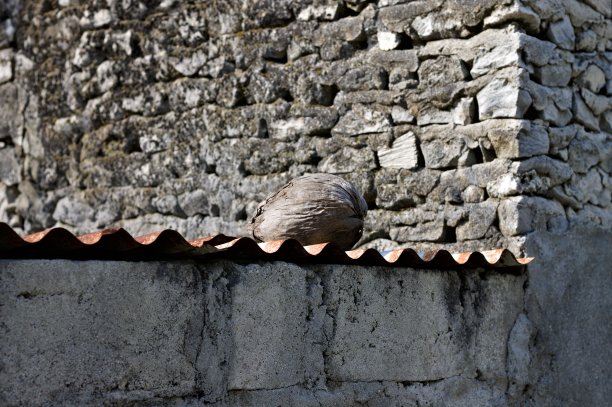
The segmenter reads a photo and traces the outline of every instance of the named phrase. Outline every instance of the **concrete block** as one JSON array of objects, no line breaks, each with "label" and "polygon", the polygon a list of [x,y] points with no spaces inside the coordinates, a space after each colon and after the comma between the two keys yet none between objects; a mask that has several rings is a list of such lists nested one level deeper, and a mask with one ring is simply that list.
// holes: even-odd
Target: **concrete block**
[{"label": "concrete block", "polygon": [[[434,381],[478,370],[492,376],[502,375],[505,370],[506,341],[515,319],[521,308],[523,278],[513,275],[487,274],[485,279],[477,271],[460,273],[439,271],[434,273],[402,269],[370,268],[366,270],[357,270],[338,265],[324,281],[327,292],[326,305],[334,317],[334,334],[327,351],[328,376],[334,381]],[[478,301],[478,309],[472,306]]]},{"label": "concrete block", "polygon": [[304,323],[307,315],[306,286],[305,270],[291,264],[277,263],[279,264],[248,265],[231,288],[231,330],[234,352],[228,380],[228,389],[274,389],[299,384],[304,380],[304,360],[306,327]]}]

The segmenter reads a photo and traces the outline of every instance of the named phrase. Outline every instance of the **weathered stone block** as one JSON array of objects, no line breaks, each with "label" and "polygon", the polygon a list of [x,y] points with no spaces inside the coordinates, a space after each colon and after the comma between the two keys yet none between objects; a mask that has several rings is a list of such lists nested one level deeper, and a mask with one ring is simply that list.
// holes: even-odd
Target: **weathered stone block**
[{"label": "weathered stone block", "polygon": [[548,134],[545,127],[525,120],[521,121],[504,121],[503,124],[495,121],[488,121],[485,123],[490,123],[489,131],[486,131],[497,156],[501,158],[516,158],[529,157],[542,154],[547,154],[550,146]]},{"label": "weathered stone block", "polygon": [[378,152],[378,159],[381,167],[392,168],[401,168],[412,169],[418,167],[418,149],[414,133],[410,132],[401,136],[395,140],[390,148],[381,148]]},{"label": "weathered stone block", "polygon": [[520,197],[513,197],[502,201],[499,207],[498,214],[500,221],[500,228],[502,233],[506,236],[524,235],[535,230],[541,231],[546,230],[557,233],[567,230],[568,223],[563,206],[557,202],[540,197],[522,196]]},{"label": "weathered stone block", "polygon": [[357,104],[352,106],[352,109],[342,116],[338,122],[331,131],[332,135],[345,136],[354,136],[362,134],[377,133],[382,133],[391,129],[389,118],[387,113]]},{"label": "weathered stone block", "polygon": [[347,147],[343,147],[341,150],[327,157],[319,163],[318,167],[321,172],[336,174],[349,173],[354,171],[371,170],[376,168],[376,163],[374,153],[371,149],[367,148],[356,149]]},{"label": "weathered stone block", "polygon": [[549,39],[561,48],[569,50],[574,50],[575,40],[576,39],[574,29],[568,16],[562,16],[564,17],[560,20],[550,24],[546,34]]},{"label": "weathered stone block", "polygon": [[468,215],[466,221],[459,224],[456,228],[456,236],[457,240],[470,240],[483,238],[497,217],[498,200],[490,199],[482,203],[465,205]]},{"label": "weathered stone block", "polygon": [[520,89],[517,85],[502,79],[494,79],[476,95],[478,103],[480,120],[492,118],[522,118],[524,114],[532,103],[532,99],[527,91]]},{"label": "weathered stone block", "polygon": [[22,179],[21,174],[21,167],[16,157],[16,152],[14,148],[2,148],[0,151],[0,181],[4,183],[9,186],[15,185],[19,183]]}]

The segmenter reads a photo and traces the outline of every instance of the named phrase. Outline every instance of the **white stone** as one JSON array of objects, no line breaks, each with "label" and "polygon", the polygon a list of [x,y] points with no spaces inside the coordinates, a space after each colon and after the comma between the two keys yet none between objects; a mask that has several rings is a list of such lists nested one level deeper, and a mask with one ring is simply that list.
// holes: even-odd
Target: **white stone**
[{"label": "white stone", "polygon": [[21,53],[20,52],[16,54],[15,59],[15,70],[18,74],[21,73],[25,73],[32,70],[34,67],[34,62],[30,59]]},{"label": "white stone", "polygon": [[400,38],[399,34],[390,32],[377,32],[378,45],[381,50],[391,50],[396,48],[400,43]]},{"label": "white stone", "polygon": [[518,88],[509,81],[501,79],[494,79],[477,94],[480,121],[491,118],[522,118],[524,114],[532,103],[532,100],[528,92]]},{"label": "white stone", "polygon": [[101,27],[108,24],[112,21],[112,17],[109,9],[101,9],[94,13],[93,18],[93,26],[96,27]]},{"label": "white stone", "polygon": [[434,30],[434,22],[433,17],[431,14],[424,17],[419,16],[415,18],[411,26],[417,33],[419,37],[425,39],[429,37],[433,34]]},{"label": "white stone", "polygon": [[470,124],[474,122],[476,110],[476,105],[474,97],[469,97],[460,99],[456,106],[452,109],[452,123],[460,125],[465,125]]},{"label": "white stone", "polygon": [[13,69],[12,65],[13,61],[13,54],[12,49],[5,49],[0,51],[0,84],[8,81],[13,78]]},{"label": "white stone", "polygon": [[559,21],[551,23],[547,31],[547,37],[553,42],[561,48],[569,50],[573,50],[575,45],[575,41],[576,39],[573,27],[570,20],[568,16],[563,16],[563,18]]},{"label": "white stone", "polygon": [[418,150],[414,133],[409,132],[396,139],[393,143],[391,148],[381,148],[378,152],[378,157],[380,165],[387,168],[401,168],[412,169],[418,167]]},{"label": "white stone", "polygon": [[399,106],[395,105],[392,109],[391,113],[392,119],[394,124],[399,124],[412,123],[414,120],[414,116],[407,110]]}]

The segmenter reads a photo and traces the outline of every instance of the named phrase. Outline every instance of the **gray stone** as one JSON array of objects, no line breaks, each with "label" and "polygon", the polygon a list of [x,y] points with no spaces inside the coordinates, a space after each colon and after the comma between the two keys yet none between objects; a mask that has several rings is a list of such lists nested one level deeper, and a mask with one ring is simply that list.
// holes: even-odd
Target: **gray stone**
[{"label": "gray stone", "polygon": [[387,76],[386,72],[382,67],[376,66],[359,66],[344,71],[336,81],[338,88],[346,92],[365,90],[369,90],[384,89],[387,84]]},{"label": "gray stone", "polygon": [[[438,181],[439,177],[439,172],[425,168],[417,171],[399,170],[380,170],[377,179],[376,204],[379,208],[394,209],[400,209],[416,205],[424,202],[426,196],[431,191]],[[388,171],[390,176],[387,180],[383,174]]]},{"label": "gray stone", "polygon": [[433,40],[446,37],[450,37],[454,34],[459,33],[463,34],[462,29],[461,21],[454,19],[449,19],[448,16],[442,13],[432,13],[425,16],[418,16],[415,18],[410,26],[421,40]]},{"label": "gray stone", "polygon": [[387,51],[377,50],[373,50],[368,53],[368,60],[372,63],[382,64],[387,63],[392,63],[401,64],[403,68],[407,69],[411,72],[416,72],[419,66],[419,62],[417,56],[417,52],[414,50],[393,50]]},{"label": "gray stone", "polygon": [[570,179],[573,174],[572,167],[566,163],[562,161],[554,159],[545,155],[540,156],[536,156],[520,162],[513,163],[513,172],[520,174],[524,174],[533,170],[539,175],[547,178],[547,182],[552,186],[561,184]]},{"label": "gray stone", "polygon": [[379,163],[381,167],[392,168],[401,168],[412,169],[418,167],[418,149],[414,133],[410,132],[401,136],[394,140],[392,146],[389,148],[380,148],[377,154]]},{"label": "gray stone", "polygon": [[587,133],[583,131],[579,131],[576,137],[569,143],[569,156],[568,163],[575,172],[585,174],[588,170],[588,169],[597,164],[600,160],[600,154],[602,151],[602,146],[598,143],[596,139],[592,137]]},{"label": "gray stone", "polygon": [[170,58],[170,63],[173,68],[179,73],[185,76],[192,76],[196,74],[204,65],[208,61],[208,56],[201,50],[199,50],[190,55],[178,58]]},{"label": "gray stone", "polygon": [[390,227],[389,234],[394,241],[403,242],[425,241],[432,242],[442,241],[445,236],[445,229],[443,216],[439,216],[438,218],[432,221],[423,221],[411,226]]},{"label": "gray stone", "polygon": [[315,45],[322,45],[331,39],[337,39],[348,42],[358,41],[362,40],[364,35],[363,24],[363,17],[349,17],[325,24],[324,23],[315,35]]},{"label": "gray stone", "polygon": [[591,30],[587,30],[578,33],[575,47],[577,51],[586,52],[593,52],[597,47],[598,42],[599,38],[595,32]]},{"label": "gray stone", "polygon": [[603,15],[594,10],[586,4],[577,0],[561,0],[564,6],[566,11],[569,16],[574,27],[582,27],[587,23],[597,21],[603,19]]},{"label": "gray stone", "polygon": [[156,208],[158,212],[163,214],[180,215],[182,214],[178,201],[176,196],[172,195],[164,195],[166,196],[157,197],[153,198],[152,203],[151,201],[152,206]]},{"label": "gray stone", "polygon": [[528,384],[529,380],[529,367],[532,359],[531,352],[531,348],[535,334],[535,327],[524,312],[518,315],[510,334],[508,341],[508,372],[511,379],[509,390],[513,397],[519,397],[523,390]]},{"label": "gray stone", "polygon": [[372,170],[376,168],[376,162],[374,153],[371,149],[367,148],[356,149],[347,147],[343,147],[341,150],[327,157],[320,162],[318,166],[319,171],[334,174],[341,174],[365,170]]},{"label": "gray stone", "polygon": [[474,185],[470,185],[462,191],[462,198],[465,203],[476,203],[484,201],[485,195],[485,189]]},{"label": "gray stone", "polygon": [[536,33],[539,32],[540,18],[530,7],[523,5],[519,0],[515,0],[509,4],[496,9],[488,16],[484,18],[484,27],[487,28],[491,26],[497,26],[510,21],[518,21],[527,31]]},{"label": "gray stone", "polygon": [[581,89],[581,94],[585,103],[589,107],[593,114],[597,117],[601,116],[604,112],[612,110],[612,96],[608,97],[601,95],[597,95],[593,93],[586,89]]},{"label": "gray stone", "polygon": [[596,168],[593,168],[584,175],[574,175],[571,180],[565,187],[566,194],[576,199],[576,201],[582,203],[589,203],[604,207],[610,206],[610,190],[606,188],[605,191],[602,181],[602,177]]},{"label": "gray stone", "polygon": [[574,29],[568,16],[562,16],[564,17],[560,20],[550,24],[546,34],[548,38],[558,46],[563,49],[572,50],[574,49],[576,37],[575,36]]},{"label": "gray stone", "polygon": [[596,65],[592,64],[576,79],[577,84],[588,89],[592,92],[597,93],[606,85],[606,80],[604,72]]},{"label": "gray stone", "polygon": [[444,1],[436,0],[434,1],[418,1],[405,4],[400,4],[388,7],[382,8],[379,13],[380,20],[386,28],[393,32],[402,32],[417,16],[424,15],[438,8]]},{"label": "gray stone", "polygon": [[[194,366],[203,318],[201,278],[194,266],[141,263],[116,263],[39,261],[29,261],[27,266],[4,262],[1,278],[3,303],[10,307],[14,320],[3,320],[3,343],[0,348],[8,370],[3,369],[1,391],[4,400],[11,404],[23,403],[41,405],[49,403],[91,405],[103,403],[102,398],[109,400],[162,396],[168,394],[185,395],[193,390],[196,383]],[[10,386],[8,379],[17,375],[30,386]]]},{"label": "gray stone", "polygon": [[604,113],[600,119],[600,126],[601,130],[608,133],[612,133],[612,111],[608,111]]},{"label": "gray stone", "polygon": [[389,118],[387,113],[372,109],[362,105],[357,104],[352,106],[352,109],[342,116],[338,122],[331,131],[332,135],[343,136],[354,136],[362,134],[377,133],[388,131],[391,129]]},{"label": "gray stone", "polygon": [[546,86],[564,87],[568,85],[572,77],[572,68],[570,64],[564,63],[559,64],[551,64],[536,68],[534,76],[539,83]]},{"label": "gray stone", "polygon": [[57,221],[70,225],[77,226],[81,226],[94,219],[95,213],[94,209],[80,197],[72,196],[74,197],[66,197],[62,198],[58,201],[52,216]]},{"label": "gray stone", "polygon": [[488,136],[497,156],[503,158],[516,158],[529,157],[541,154],[547,154],[549,151],[549,137],[545,127],[540,125],[532,124],[527,121],[506,121],[506,126],[498,131],[489,131]]},{"label": "gray stone", "polygon": [[488,74],[495,70],[511,66],[520,66],[521,58],[519,52],[520,48],[517,40],[511,40],[506,42],[502,42],[498,45],[491,49],[484,48],[475,55],[472,67],[470,71],[471,76],[475,78]]},{"label": "gray stone", "polygon": [[455,232],[457,240],[470,240],[483,238],[493,223],[497,218],[498,201],[494,199],[490,199],[484,202],[475,204],[469,204],[465,206],[467,210],[468,215],[466,220],[458,225]]},{"label": "gray stone", "polygon": [[541,119],[551,122],[554,126],[564,126],[568,124],[573,117],[572,110],[572,91],[568,88],[553,88],[542,86],[530,80],[526,85],[533,102],[532,106],[539,112]]},{"label": "gray stone", "polygon": [[599,131],[599,122],[593,113],[586,104],[580,94],[574,91],[572,108],[576,121],[582,124],[587,128],[595,131]]},{"label": "gray stone", "polygon": [[476,97],[478,102],[479,112],[479,119],[484,120],[490,118],[522,118],[524,114],[532,103],[532,99],[526,91],[513,86],[505,80],[499,79],[494,79],[478,93]]},{"label": "gray stone", "polygon": [[0,148],[0,181],[9,186],[15,185],[21,182],[22,177],[21,174],[21,165],[17,160],[15,148]]},{"label": "gray stone", "polygon": [[424,159],[426,168],[441,169],[457,166],[460,162],[462,158],[469,150],[469,142],[464,137],[458,136],[449,128],[443,128],[442,131],[436,131],[434,127],[430,127],[427,132],[424,132],[421,136],[421,141],[420,146]]},{"label": "gray stone", "polygon": [[421,82],[426,86],[432,86],[462,81],[467,80],[469,73],[466,67],[461,60],[456,57],[449,57],[443,56],[435,59],[429,59],[422,62],[418,70],[418,74]]},{"label": "gray stone", "polygon": [[205,215],[209,215],[209,203],[208,194],[203,190],[198,189],[198,190],[186,192],[178,196],[178,204],[183,212],[188,216],[193,216],[198,214]]},{"label": "gray stone", "polygon": [[547,230],[556,233],[564,232],[567,229],[568,223],[565,212],[561,204],[544,198],[523,196],[524,197],[513,197],[501,201],[498,212],[501,232],[506,236],[523,235],[535,231],[543,231]]},{"label": "gray stone", "polygon": [[[612,330],[611,318],[608,310],[612,305],[612,299],[607,294],[612,288],[612,277],[609,272],[612,256],[608,249],[612,236],[610,228],[576,227],[567,233],[561,234],[538,232],[528,235],[525,244],[526,253],[538,260],[529,266],[529,287],[525,296],[528,316],[537,332],[536,340],[532,343],[530,376],[542,377],[547,383],[545,392],[534,392],[534,405],[547,404],[551,401],[573,405],[605,405],[612,396],[612,390],[607,386],[612,356],[612,350],[607,346]],[[588,278],[572,270],[588,270]]]},{"label": "gray stone", "polygon": [[571,141],[576,135],[578,130],[576,125],[570,125],[572,126],[559,127],[561,128],[550,127],[548,128],[550,143],[550,154],[558,154],[560,150],[562,150],[568,147]]}]

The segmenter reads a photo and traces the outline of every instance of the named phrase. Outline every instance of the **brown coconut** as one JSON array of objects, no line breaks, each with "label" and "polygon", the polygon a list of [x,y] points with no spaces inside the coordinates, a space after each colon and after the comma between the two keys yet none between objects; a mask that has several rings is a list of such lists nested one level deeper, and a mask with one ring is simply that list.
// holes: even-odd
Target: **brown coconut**
[{"label": "brown coconut", "polygon": [[297,240],[303,245],[333,242],[345,250],[350,250],[362,235],[364,219],[367,212],[367,205],[361,193],[349,182],[338,176],[327,174],[308,174],[294,179],[260,203],[248,227],[251,235],[258,241],[282,240],[291,238]]}]

